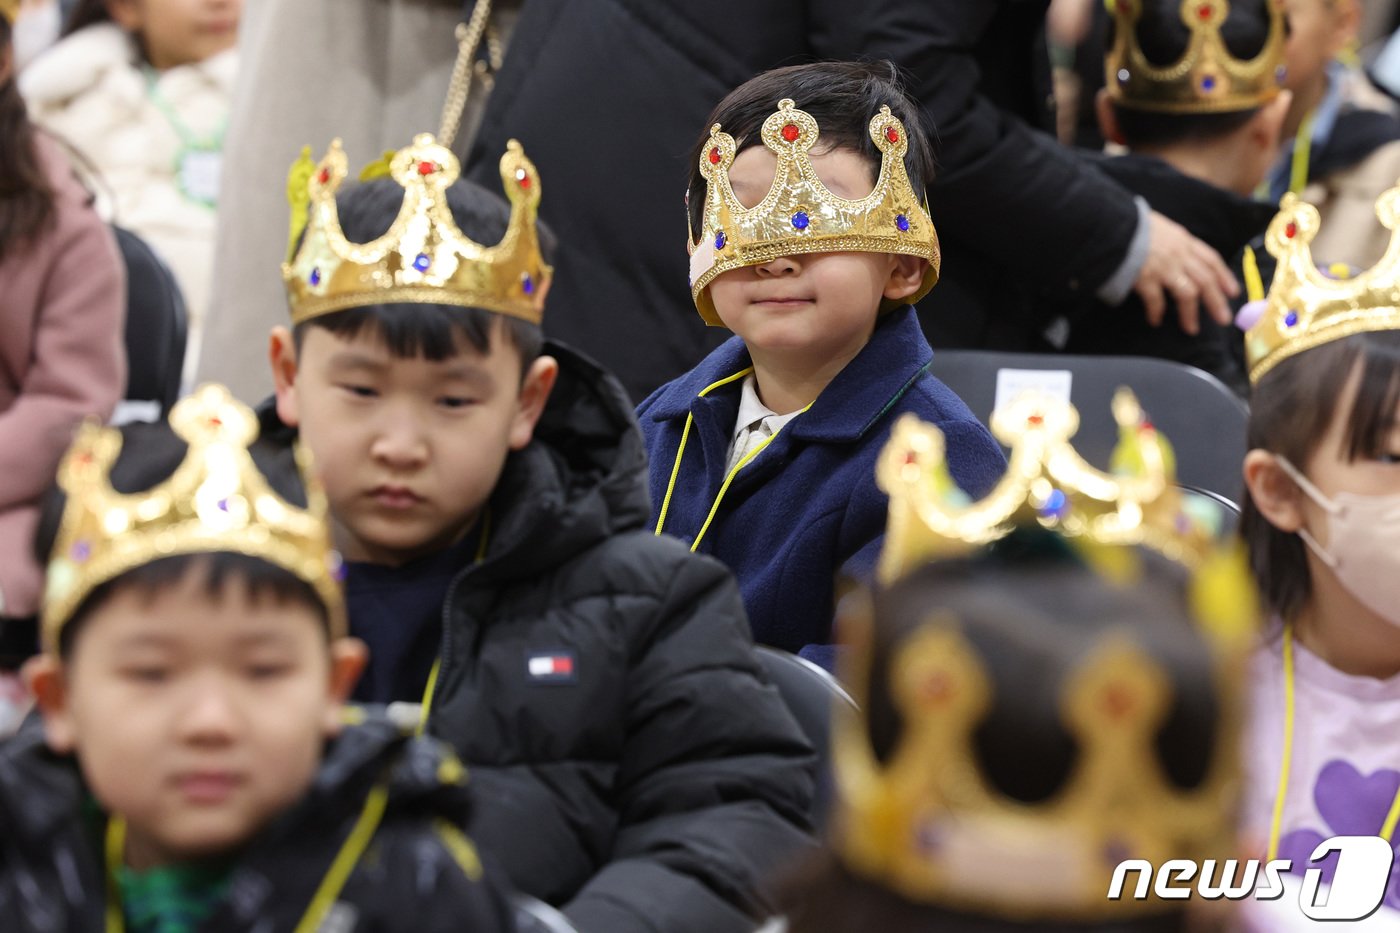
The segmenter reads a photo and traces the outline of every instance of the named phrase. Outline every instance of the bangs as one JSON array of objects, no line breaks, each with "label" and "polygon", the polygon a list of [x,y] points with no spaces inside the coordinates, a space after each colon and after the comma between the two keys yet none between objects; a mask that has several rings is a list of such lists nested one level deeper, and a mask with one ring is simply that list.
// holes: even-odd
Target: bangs
[{"label": "bangs", "polygon": [[1343,443],[1349,460],[1376,457],[1389,448],[1396,422],[1397,408],[1400,404],[1400,332],[1388,331],[1365,336],[1358,340],[1359,347],[1355,354],[1360,368],[1360,376],[1354,402],[1347,418],[1347,427]]}]

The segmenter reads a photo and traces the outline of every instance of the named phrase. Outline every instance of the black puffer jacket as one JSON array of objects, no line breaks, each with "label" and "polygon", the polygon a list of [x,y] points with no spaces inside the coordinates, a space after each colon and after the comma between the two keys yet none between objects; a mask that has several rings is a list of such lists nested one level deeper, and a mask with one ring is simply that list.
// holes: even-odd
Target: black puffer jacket
[{"label": "black puffer jacket", "polygon": [[[650,508],[642,440],[626,395],[615,379],[573,351],[552,343],[545,350],[560,361],[560,376],[531,445],[510,457],[490,502],[491,530],[486,558],[455,576],[444,607],[442,661],[428,731],[451,742],[471,768],[476,804],[471,836],[521,890],[557,905],[583,933],[748,933],[772,908],[765,881],[808,846],[813,757],[808,743],[758,666],[737,585],[724,566],[646,528]],[[272,406],[264,406],[264,439],[289,445],[291,432],[274,424]],[[424,684],[403,685],[398,695],[421,695]]]},{"label": "black puffer jacket", "polygon": [[[331,910],[329,923],[346,933],[443,933],[513,931],[512,910],[499,886],[484,877],[464,836],[441,825],[464,825],[470,810],[467,786],[457,781],[461,768],[441,767],[451,756],[437,741],[407,739],[385,718],[375,718],[348,728],[330,745],[314,784],[304,799],[261,833],[235,867],[225,896],[199,933],[281,933],[295,929],[363,808],[371,788],[388,774],[389,802],[375,835]],[[74,760],[48,752],[37,720],[0,746],[0,927],[8,933],[90,933],[104,929],[103,818],[94,815]]]}]

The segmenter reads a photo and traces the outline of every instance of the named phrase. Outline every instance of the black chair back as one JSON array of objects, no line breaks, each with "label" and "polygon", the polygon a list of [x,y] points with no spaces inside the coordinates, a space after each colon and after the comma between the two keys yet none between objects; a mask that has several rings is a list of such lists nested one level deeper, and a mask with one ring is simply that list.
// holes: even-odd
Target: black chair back
[{"label": "black chair back", "polygon": [[126,266],[128,299],[125,333],[128,367],[128,378],[124,401],[129,403],[152,403],[159,407],[159,416],[165,417],[178,399],[186,351],[187,315],[184,299],[172,272],[144,240],[124,228],[113,227]]}]

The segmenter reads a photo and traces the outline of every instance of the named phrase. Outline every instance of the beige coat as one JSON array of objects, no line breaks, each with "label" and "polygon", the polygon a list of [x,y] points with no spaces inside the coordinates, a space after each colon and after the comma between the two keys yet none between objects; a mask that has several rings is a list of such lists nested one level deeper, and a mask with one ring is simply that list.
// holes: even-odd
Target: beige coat
[{"label": "beige coat", "polygon": [[458,0],[247,0],[240,40],[244,79],[235,98],[226,151],[214,291],[198,379],[223,381],[242,399],[255,402],[272,390],[266,352],[268,329],[289,319],[279,271],[288,243],[287,171],[303,145],[310,145],[318,159],[334,136],[343,138],[354,172],[386,150],[405,146],[416,132],[436,131],[456,48],[453,29],[463,13]]},{"label": "beige coat", "polygon": [[[1321,265],[1343,263],[1362,269],[1370,268],[1382,257],[1390,240],[1391,232],[1380,225],[1375,212],[1375,203],[1380,194],[1400,182],[1400,138],[1381,146],[1360,162],[1349,168],[1333,172],[1308,184],[1301,194],[1302,198],[1318,207],[1322,220],[1321,228],[1312,243],[1312,256]],[[1376,110],[1393,110],[1393,103],[1357,74],[1350,74],[1344,93],[1344,105]]]}]

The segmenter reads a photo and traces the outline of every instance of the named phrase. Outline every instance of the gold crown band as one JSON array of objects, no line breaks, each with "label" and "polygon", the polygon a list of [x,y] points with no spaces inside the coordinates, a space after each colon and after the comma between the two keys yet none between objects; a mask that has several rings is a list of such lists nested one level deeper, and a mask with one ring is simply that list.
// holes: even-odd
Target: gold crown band
[{"label": "gold crown band", "polygon": [[45,650],[56,654],[62,630],[78,607],[100,585],[147,563],[174,555],[227,552],[258,558],[285,569],[314,588],[326,607],[333,637],[346,634],[346,616],[338,577],[342,563],[331,542],[326,497],[309,469],[309,456],[298,446],[296,459],[305,483],[308,509],[291,506],[272,489],[247,450],[259,434],[254,413],[219,385],[206,384],[171,409],[170,428],[189,445],[185,458],[168,479],[139,494],[118,494],[110,484],[110,472],[122,449],[121,432],[90,422],[84,425],[58,468],[58,483],[67,496],[59,530],[48,566],[41,626]]},{"label": "gold crown band", "polygon": [[1356,334],[1400,329],[1400,240],[1394,234],[1400,224],[1400,183],[1380,195],[1374,207],[1380,223],[1393,232],[1386,252],[1375,266],[1349,278],[1331,278],[1318,269],[1309,246],[1319,231],[1321,220],[1318,210],[1292,193],[1286,194],[1264,237],[1267,250],[1279,260],[1261,317],[1246,331],[1245,342],[1250,381],[1255,385],[1280,362],[1303,351]]},{"label": "gold crown band", "polygon": [[888,253],[920,257],[929,264],[918,292],[897,304],[915,303],[930,291],[938,279],[940,254],[936,232],[922,199],[913,191],[904,162],[909,143],[904,125],[884,105],[868,124],[869,135],[882,154],[879,175],[871,194],[853,201],[832,194],[818,177],[808,155],[818,143],[819,130],[815,119],[785,98],[763,124],[760,138],[778,160],[774,180],[768,194],[753,209],[742,206],[730,187],[729,174],[738,149],[735,140],[715,123],[698,165],[708,185],[700,238],[690,244],[691,291],[699,313],[708,325],[723,326],[706,288],[718,276],[733,269],[762,264],[783,256],[840,251]]},{"label": "gold crown band", "polygon": [[540,253],[536,219],[541,195],[539,174],[517,141],[511,139],[499,163],[503,189],[512,209],[506,231],[499,244],[484,247],[462,233],[451,214],[447,192],[460,176],[460,164],[451,151],[424,133],[389,159],[389,175],[404,188],[404,205],[386,233],[371,242],[360,244],[348,242],[340,226],[335,197],[347,173],[347,158],[338,139],[308,179],[310,215],[299,250],[282,268],[293,324],[349,308],[385,303],[427,303],[482,309],[540,324],[552,272]]},{"label": "gold crown band", "polygon": [[1253,109],[1275,98],[1284,80],[1285,18],[1279,0],[1266,0],[1270,28],[1262,50],[1251,60],[1239,60],[1230,54],[1219,32],[1231,12],[1228,0],[1180,0],[1180,15],[1191,36],[1181,60],[1165,68],[1152,65],[1138,44],[1137,27],[1146,0],[1112,0],[1111,7],[1115,20],[1115,41],[1105,57],[1106,85],[1110,99],[1119,106],[1130,109],[1182,114],[1230,112]]}]

